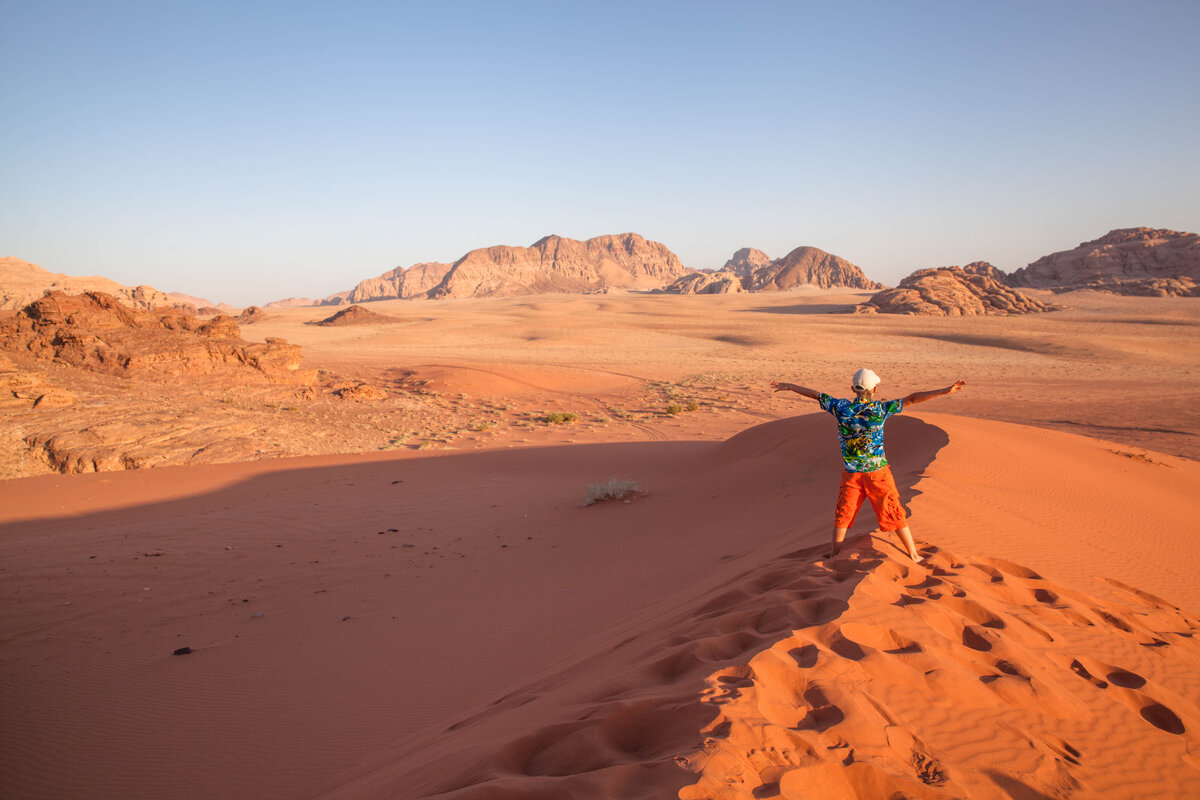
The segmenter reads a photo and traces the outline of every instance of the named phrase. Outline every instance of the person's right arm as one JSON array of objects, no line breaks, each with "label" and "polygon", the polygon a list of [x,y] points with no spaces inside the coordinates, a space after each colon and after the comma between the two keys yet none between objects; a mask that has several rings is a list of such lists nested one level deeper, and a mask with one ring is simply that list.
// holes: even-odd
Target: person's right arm
[{"label": "person's right arm", "polygon": [[813,389],[790,383],[775,381],[770,384],[776,392],[783,391],[791,391],[814,400],[818,400],[821,393]]}]

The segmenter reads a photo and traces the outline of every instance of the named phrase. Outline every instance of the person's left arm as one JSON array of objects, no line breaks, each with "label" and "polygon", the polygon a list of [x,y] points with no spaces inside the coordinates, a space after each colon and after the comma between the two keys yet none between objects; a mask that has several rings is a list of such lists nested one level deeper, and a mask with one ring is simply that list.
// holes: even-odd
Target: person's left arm
[{"label": "person's left arm", "polygon": [[961,390],[965,387],[965,381],[957,381],[950,386],[944,388],[933,390],[915,392],[903,398],[904,405],[919,403],[942,396],[951,394]]}]

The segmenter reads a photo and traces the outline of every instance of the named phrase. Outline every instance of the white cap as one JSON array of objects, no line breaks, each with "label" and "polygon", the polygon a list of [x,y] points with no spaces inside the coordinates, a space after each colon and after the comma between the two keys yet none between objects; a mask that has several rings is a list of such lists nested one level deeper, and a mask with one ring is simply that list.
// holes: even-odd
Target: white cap
[{"label": "white cap", "polygon": [[856,390],[871,391],[875,389],[881,381],[878,375],[869,369],[865,368],[858,370],[854,375],[852,381],[852,387]]}]

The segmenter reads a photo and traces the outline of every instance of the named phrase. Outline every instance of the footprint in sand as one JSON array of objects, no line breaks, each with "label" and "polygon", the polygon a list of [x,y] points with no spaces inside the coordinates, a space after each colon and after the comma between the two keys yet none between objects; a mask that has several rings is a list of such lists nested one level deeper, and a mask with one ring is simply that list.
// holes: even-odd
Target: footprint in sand
[{"label": "footprint in sand", "polygon": [[1175,712],[1152,697],[1138,690],[1147,684],[1146,679],[1137,673],[1090,659],[1074,659],[1069,666],[1071,670],[1100,690],[1111,690],[1110,695],[1156,728],[1175,735],[1186,733],[1186,726]]}]

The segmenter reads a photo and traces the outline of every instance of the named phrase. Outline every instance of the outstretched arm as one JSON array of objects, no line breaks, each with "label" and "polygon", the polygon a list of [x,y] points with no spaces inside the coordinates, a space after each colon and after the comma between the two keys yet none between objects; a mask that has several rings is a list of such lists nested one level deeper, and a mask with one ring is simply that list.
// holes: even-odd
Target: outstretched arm
[{"label": "outstretched arm", "polygon": [[912,393],[903,399],[904,405],[919,403],[941,396],[951,394],[965,388],[965,381],[956,381],[953,385],[939,389]]},{"label": "outstretched arm", "polygon": [[791,391],[814,400],[819,400],[820,392],[809,388],[790,383],[774,381],[770,385],[776,392],[783,391]]}]

